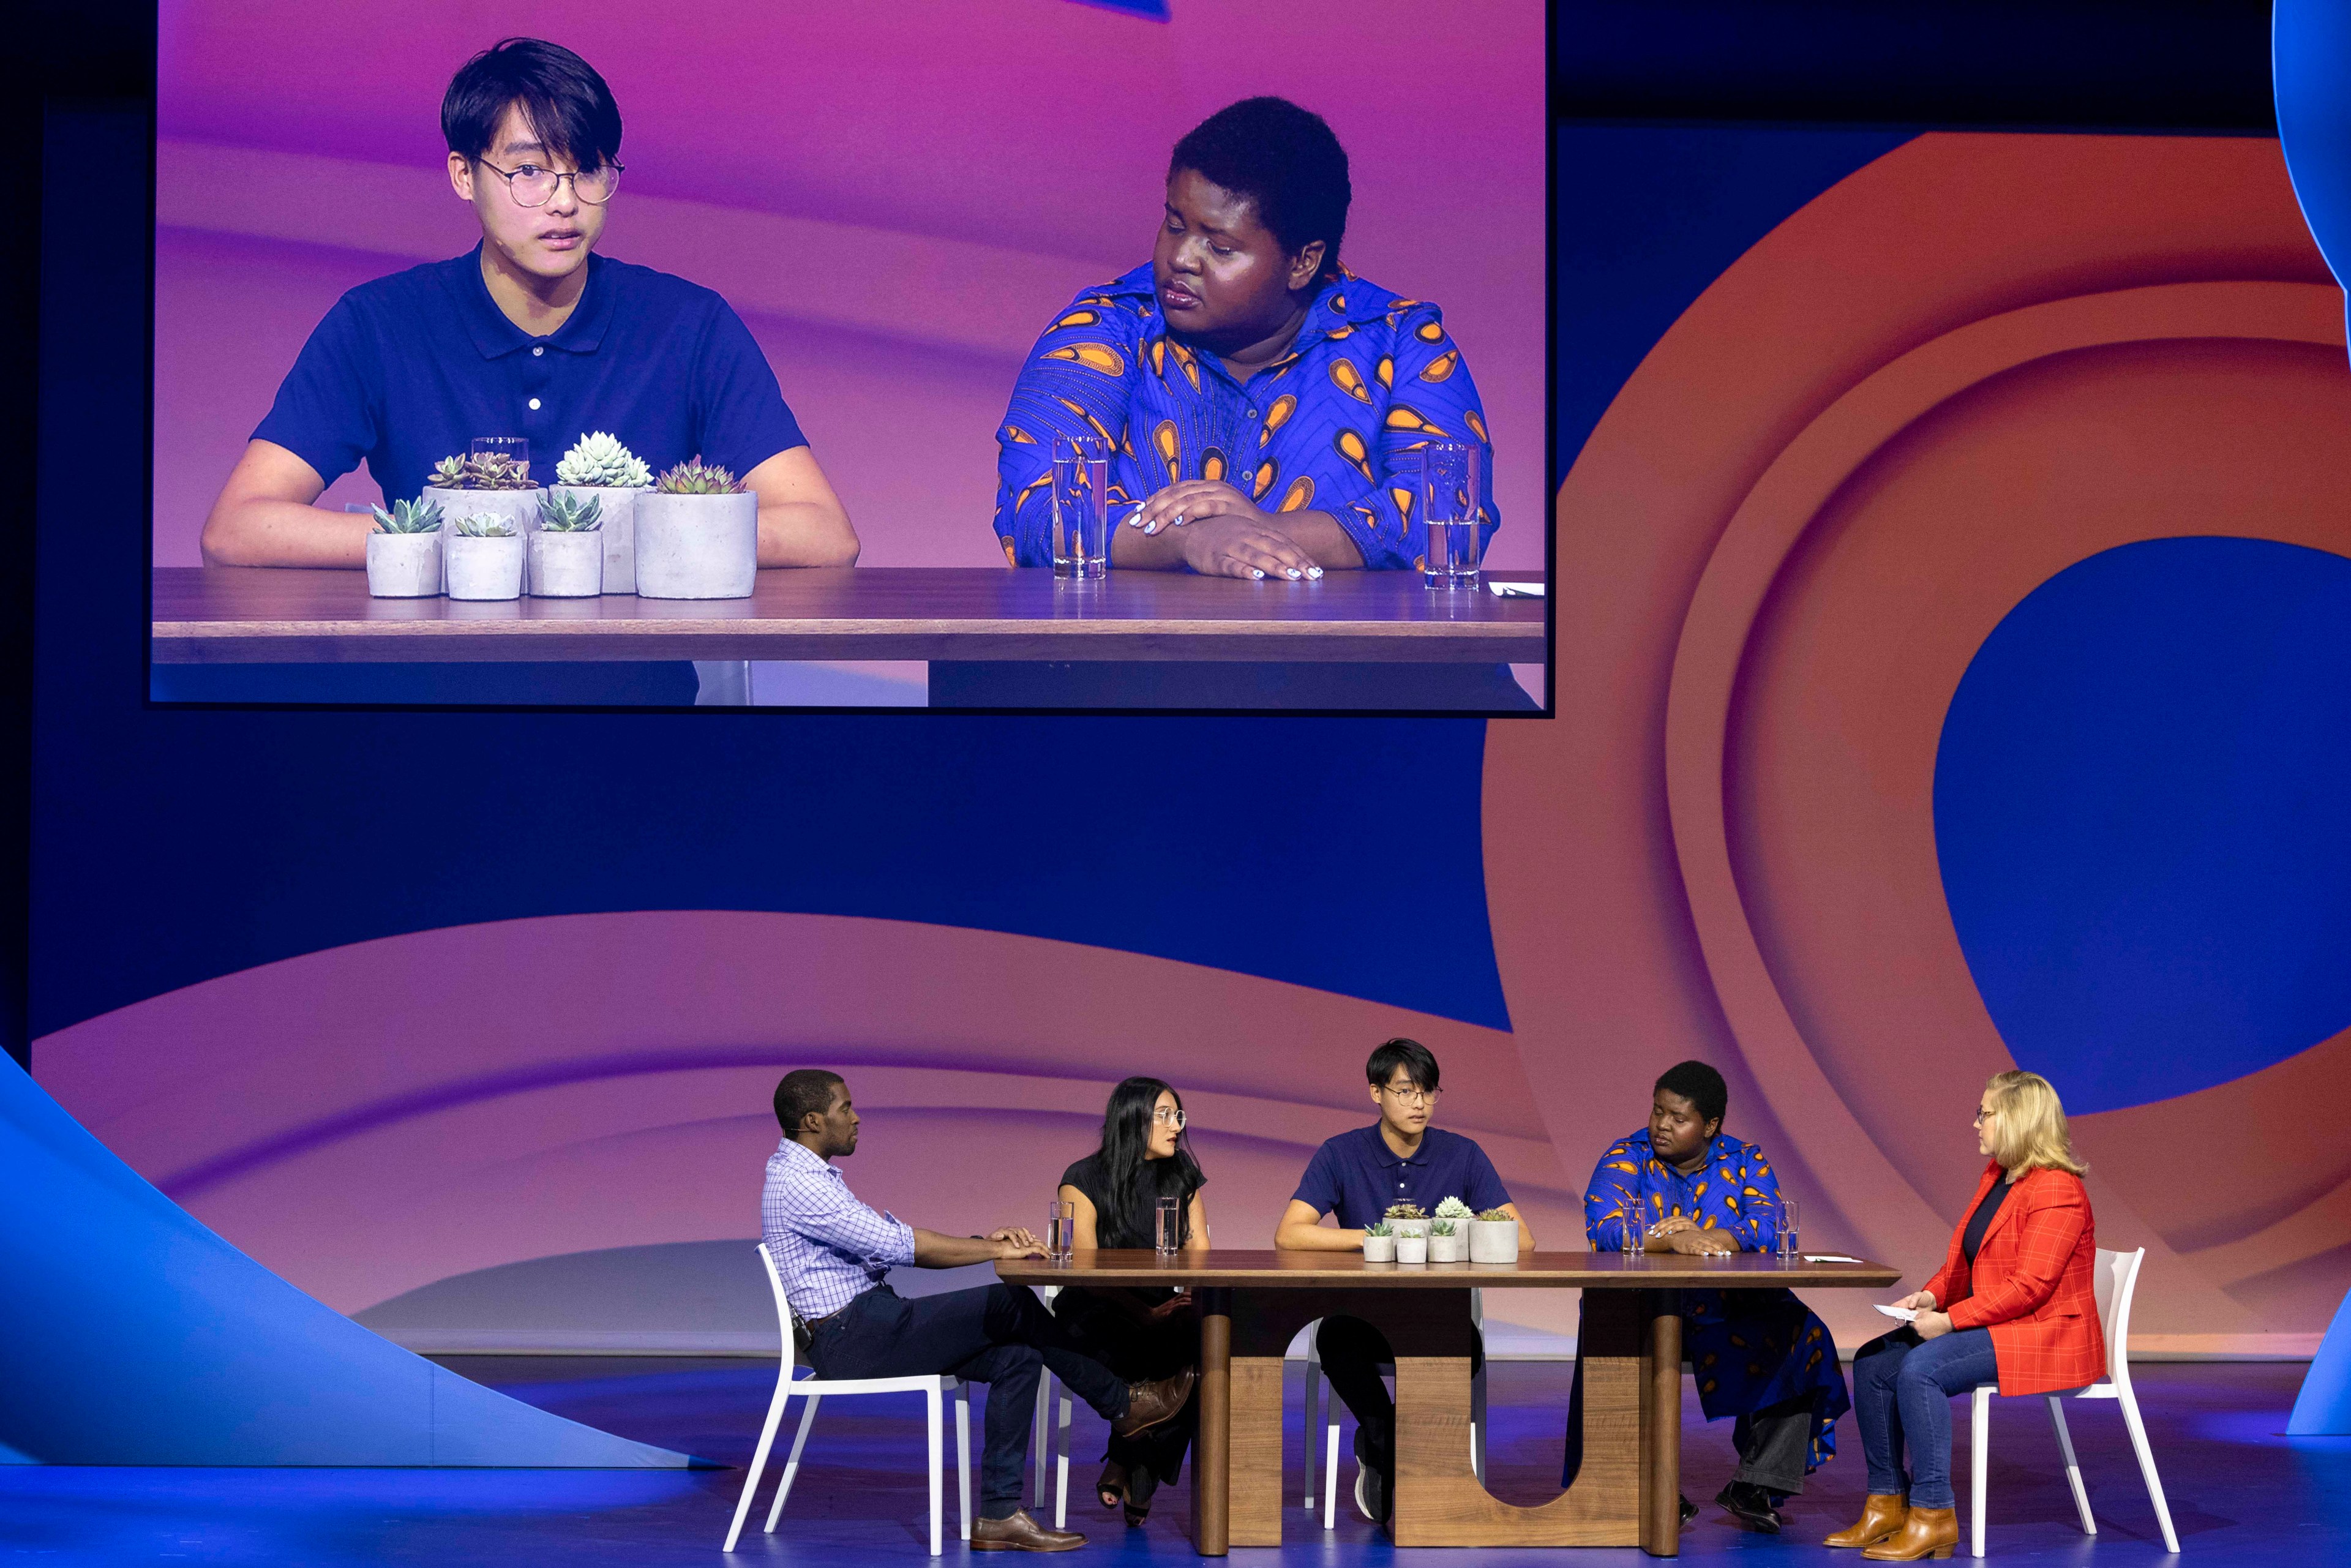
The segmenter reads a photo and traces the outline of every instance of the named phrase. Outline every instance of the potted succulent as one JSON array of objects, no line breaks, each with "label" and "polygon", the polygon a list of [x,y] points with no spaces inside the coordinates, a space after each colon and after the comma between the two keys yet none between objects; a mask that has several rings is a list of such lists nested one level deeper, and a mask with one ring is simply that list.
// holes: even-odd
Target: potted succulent
[{"label": "potted succulent", "polygon": [[1426,1213],[1416,1203],[1402,1201],[1389,1206],[1384,1214],[1395,1239],[1397,1262],[1426,1263],[1429,1220]]},{"label": "potted succulent", "polygon": [[742,598],[750,596],[757,580],[758,498],[724,466],[704,464],[698,456],[661,474],[653,491],[637,496],[634,505],[636,591],[643,597],[671,599]]},{"label": "potted succulent", "polygon": [[600,431],[584,435],[558,464],[552,493],[570,493],[593,498],[601,504],[603,559],[601,592],[633,593],[636,589],[634,520],[636,497],[653,483],[648,466],[613,435]]},{"label": "potted succulent", "polygon": [[[448,456],[436,465],[428,477],[425,499],[441,499],[451,515],[505,517],[513,522],[517,538],[536,526],[538,498],[545,493],[530,477],[528,462],[513,460],[502,455],[490,454],[474,457]],[[457,536],[444,527],[444,576],[448,559],[445,548]],[[462,498],[443,493],[462,491]]]},{"label": "potted succulent", "polygon": [[601,528],[601,497],[558,487],[546,493],[539,505],[538,526],[528,538],[528,570],[527,575],[532,594],[549,597],[588,597],[601,594],[605,557]]},{"label": "potted succulent", "polygon": [[1429,1260],[1433,1263],[1463,1261],[1468,1239],[1459,1227],[1473,1217],[1473,1211],[1458,1198],[1448,1197],[1438,1204],[1430,1223]]},{"label": "potted succulent", "polygon": [[438,536],[444,518],[438,503],[401,500],[389,511],[380,507],[371,507],[376,526],[366,540],[366,568],[370,594],[378,597],[432,597],[442,592],[442,543]]},{"label": "potted succulent", "polygon": [[446,582],[448,596],[455,600],[511,600],[518,597],[522,590],[524,555],[523,541],[512,517],[484,512],[458,517],[447,543]]},{"label": "potted succulent", "polygon": [[1367,1226],[1364,1230],[1363,1255],[1365,1262],[1394,1262],[1396,1255],[1396,1241],[1390,1223],[1384,1219]]},{"label": "potted succulent", "polygon": [[1474,1263],[1514,1263],[1519,1260],[1519,1222],[1506,1212],[1498,1208],[1482,1211],[1468,1222],[1469,1260]]}]

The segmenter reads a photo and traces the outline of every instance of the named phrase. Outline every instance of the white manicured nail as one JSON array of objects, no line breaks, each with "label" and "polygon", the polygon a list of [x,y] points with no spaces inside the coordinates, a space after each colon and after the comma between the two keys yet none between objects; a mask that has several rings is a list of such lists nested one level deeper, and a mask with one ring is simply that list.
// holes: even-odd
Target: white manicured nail
[{"label": "white manicured nail", "polygon": [[1294,580],[1301,579],[1301,573],[1296,569],[1288,569],[1286,574],[1288,578]]}]

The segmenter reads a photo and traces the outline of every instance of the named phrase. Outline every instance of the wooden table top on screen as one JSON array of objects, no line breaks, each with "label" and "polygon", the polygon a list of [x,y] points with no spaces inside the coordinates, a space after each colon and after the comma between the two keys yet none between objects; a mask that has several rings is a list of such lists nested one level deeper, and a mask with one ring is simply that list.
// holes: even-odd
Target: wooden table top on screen
[{"label": "wooden table top on screen", "polygon": [[1444,1263],[1419,1265],[1367,1262],[1356,1253],[1226,1249],[1164,1257],[1149,1250],[1080,1251],[1066,1264],[1028,1258],[997,1262],[997,1273],[1007,1282],[1028,1285],[1176,1285],[1238,1289],[1641,1289],[1885,1288],[1900,1279],[1900,1270],[1874,1261],[1782,1263],[1770,1256],[1745,1253],[1719,1257],[1644,1254],[1539,1252],[1523,1255],[1516,1264]]},{"label": "wooden table top on screen", "polygon": [[[497,601],[371,598],[362,570],[208,567],[156,569],[152,575],[152,658],[159,663],[308,663],[429,661],[842,660],[1541,663],[1545,653],[1545,601],[1468,591],[1431,592],[1416,572],[1335,572],[1308,583],[1205,578],[1184,572],[1113,572],[1101,583],[1058,582],[1042,568],[833,568],[760,570],[752,598],[728,601],[658,601],[629,595]],[[1495,580],[1541,581],[1541,573],[1489,573]]]}]

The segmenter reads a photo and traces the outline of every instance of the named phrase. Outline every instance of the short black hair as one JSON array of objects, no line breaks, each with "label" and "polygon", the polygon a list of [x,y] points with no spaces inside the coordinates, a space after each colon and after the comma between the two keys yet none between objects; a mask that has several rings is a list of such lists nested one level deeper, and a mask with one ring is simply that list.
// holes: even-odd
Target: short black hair
[{"label": "short black hair", "polygon": [[1326,244],[1317,282],[1336,276],[1352,194],[1347,155],[1323,119],[1281,98],[1266,96],[1242,99],[1213,114],[1176,143],[1168,172],[1170,181],[1182,170],[1191,169],[1219,187],[1249,197],[1259,221],[1292,256],[1318,238]]},{"label": "short black hair", "polygon": [[473,57],[454,75],[444,99],[440,119],[449,151],[474,162],[486,155],[508,105],[520,104],[523,116],[549,153],[586,171],[616,161],[623,130],[618,106],[604,78],[574,52],[552,43],[527,37],[508,37]]},{"label": "short black hair", "polygon": [[845,1083],[838,1072],[818,1069],[799,1069],[787,1073],[780,1081],[774,1094],[774,1110],[781,1129],[788,1137],[799,1132],[801,1119],[809,1113],[823,1114],[831,1109],[834,1086]]},{"label": "short black hair", "polygon": [[1659,1077],[1652,1092],[1665,1091],[1690,1101],[1703,1122],[1719,1122],[1727,1113],[1728,1093],[1726,1081],[1713,1066],[1692,1059],[1677,1064]]},{"label": "short black hair", "polygon": [[1437,1059],[1426,1046],[1409,1039],[1399,1037],[1385,1041],[1370,1054],[1366,1066],[1367,1081],[1374,1086],[1385,1086],[1398,1066],[1405,1068],[1413,1085],[1426,1091],[1434,1091],[1439,1088],[1439,1071]]}]

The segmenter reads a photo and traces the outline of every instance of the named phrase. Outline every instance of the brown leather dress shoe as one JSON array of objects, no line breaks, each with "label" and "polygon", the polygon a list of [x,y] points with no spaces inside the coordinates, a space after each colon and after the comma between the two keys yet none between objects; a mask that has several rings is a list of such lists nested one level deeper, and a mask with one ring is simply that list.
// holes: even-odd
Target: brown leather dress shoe
[{"label": "brown leather dress shoe", "polygon": [[1078,1532],[1050,1529],[1040,1524],[1023,1509],[1000,1521],[984,1518],[974,1521],[969,1543],[970,1551],[1020,1551],[1050,1552],[1073,1550],[1085,1544],[1085,1536]]},{"label": "brown leather dress shoe", "polygon": [[1899,1531],[1905,1524],[1907,1512],[1907,1496],[1900,1494],[1871,1494],[1866,1498],[1862,1519],[1855,1525],[1824,1538],[1823,1545],[1833,1548],[1867,1548]]},{"label": "brown leather dress shoe", "polygon": [[1902,1530],[1864,1551],[1865,1558],[1876,1561],[1911,1562],[1928,1558],[1947,1559],[1952,1555],[1959,1540],[1955,1509],[1926,1509],[1911,1507]]},{"label": "brown leather dress shoe", "polygon": [[1129,1385],[1130,1403],[1127,1412],[1112,1423],[1113,1431],[1121,1437],[1130,1437],[1160,1426],[1178,1416],[1190,1399],[1197,1375],[1196,1367],[1187,1367],[1175,1375]]}]

